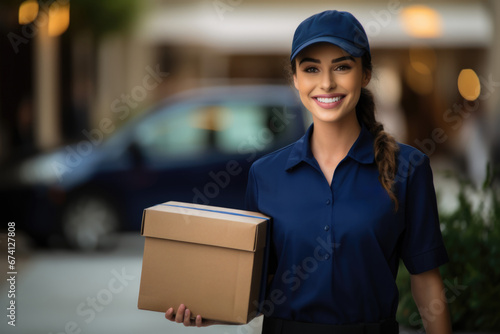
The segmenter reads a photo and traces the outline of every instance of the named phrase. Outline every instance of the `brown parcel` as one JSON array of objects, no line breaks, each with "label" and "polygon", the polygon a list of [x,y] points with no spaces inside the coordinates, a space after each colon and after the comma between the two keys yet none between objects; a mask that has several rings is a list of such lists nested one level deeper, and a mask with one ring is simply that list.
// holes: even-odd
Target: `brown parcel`
[{"label": "brown parcel", "polygon": [[175,311],[182,302],[191,310],[193,315],[199,314],[208,319],[241,324],[248,323],[256,314],[260,285],[268,217],[254,212],[178,202],[169,202],[144,209],[141,234],[146,237],[144,249],[138,308],[162,312],[173,306]]}]

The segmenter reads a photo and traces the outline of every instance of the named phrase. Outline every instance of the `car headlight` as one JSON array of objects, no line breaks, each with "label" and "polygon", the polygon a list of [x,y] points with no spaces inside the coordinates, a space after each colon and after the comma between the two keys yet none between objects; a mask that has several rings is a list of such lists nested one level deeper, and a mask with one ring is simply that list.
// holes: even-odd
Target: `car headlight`
[{"label": "car headlight", "polygon": [[25,162],[20,166],[18,177],[21,183],[30,185],[41,184],[52,184],[60,181],[60,172],[58,172],[58,161],[64,161],[64,156],[62,152],[54,152],[52,153],[36,157]]}]

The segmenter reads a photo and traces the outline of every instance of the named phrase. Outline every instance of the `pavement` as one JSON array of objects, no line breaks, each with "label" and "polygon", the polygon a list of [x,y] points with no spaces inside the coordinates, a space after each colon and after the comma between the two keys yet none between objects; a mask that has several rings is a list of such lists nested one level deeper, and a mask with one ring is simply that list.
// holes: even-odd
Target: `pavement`
[{"label": "pavement", "polygon": [[[16,316],[15,327],[8,324],[9,319],[3,315],[0,324],[0,333],[53,334],[110,333],[138,333],[147,334],[160,333],[187,334],[191,333],[202,334],[255,334],[261,332],[261,319],[256,319],[246,326],[213,326],[205,328],[186,328],[182,325],[166,321],[163,313],[139,310],[137,306],[142,260],[143,238],[135,233],[121,236],[118,249],[105,253],[83,253],[61,250],[36,250],[17,258],[17,272],[15,286],[15,294]],[[2,282],[0,289],[1,310],[7,315],[6,305],[13,299],[7,298],[9,286]]]},{"label": "pavement", "polygon": [[[199,334],[254,334],[261,333],[261,317],[243,326],[212,326],[205,328],[186,328],[182,325],[166,321],[163,313],[137,309],[137,301],[139,288],[144,240],[138,233],[121,234],[117,249],[103,253],[85,253],[63,250],[46,250],[32,249],[28,251],[22,242],[18,245],[16,262],[17,272],[15,286],[15,299],[7,298],[10,286],[3,281],[0,285],[0,298],[3,312],[8,315],[6,308],[10,300],[15,300],[16,310],[15,327],[8,324],[9,318],[3,315],[0,324],[0,333],[55,334],[110,333],[153,334],[159,333],[184,334],[194,333]],[[414,334],[418,332],[401,328],[401,334]]]}]

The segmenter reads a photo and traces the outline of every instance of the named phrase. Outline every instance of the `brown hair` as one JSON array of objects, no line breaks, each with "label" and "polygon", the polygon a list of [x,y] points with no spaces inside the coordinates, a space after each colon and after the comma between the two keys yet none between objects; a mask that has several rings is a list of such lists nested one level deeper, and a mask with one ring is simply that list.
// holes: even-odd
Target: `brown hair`
[{"label": "brown hair", "polygon": [[[375,116],[375,105],[373,96],[370,90],[361,87],[361,92],[359,100],[356,106],[356,112],[361,121],[374,136],[374,157],[378,168],[379,174],[378,178],[381,184],[388,194],[395,206],[395,211],[398,211],[398,201],[393,188],[395,182],[395,178],[397,170],[396,157],[399,147],[395,139],[385,131],[382,123],[376,121]],[[371,72],[373,67],[371,61],[371,57],[369,53],[365,53],[361,58],[363,70]],[[290,74],[290,79],[296,72],[296,64],[294,58],[291,63]]]}]

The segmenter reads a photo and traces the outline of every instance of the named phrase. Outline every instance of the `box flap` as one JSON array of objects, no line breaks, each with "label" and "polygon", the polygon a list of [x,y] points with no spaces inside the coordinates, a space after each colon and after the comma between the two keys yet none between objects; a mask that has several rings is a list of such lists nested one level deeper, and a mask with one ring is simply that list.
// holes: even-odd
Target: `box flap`
[{"label": "box flap", "polygon": [[178,202],[168,202],[144,209],[141,234],[147,237],[151,237],[223,247],[249,251],[254,251],[265,246],[263,242],[256,241],[264,239],[257,236],[265,233],[268,217],[260,213],[248,211]]}]

